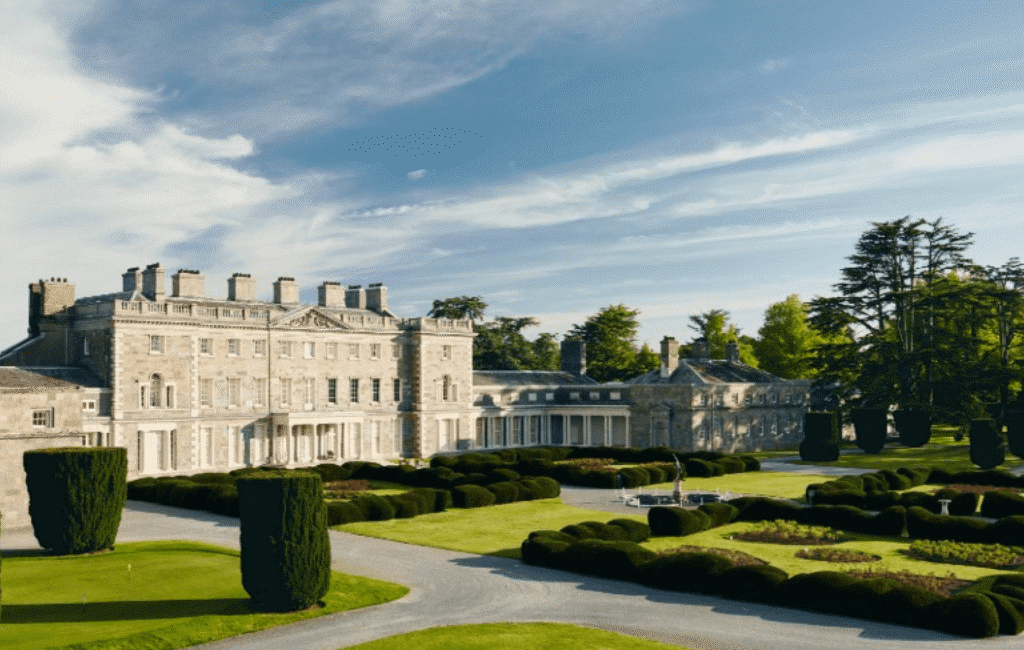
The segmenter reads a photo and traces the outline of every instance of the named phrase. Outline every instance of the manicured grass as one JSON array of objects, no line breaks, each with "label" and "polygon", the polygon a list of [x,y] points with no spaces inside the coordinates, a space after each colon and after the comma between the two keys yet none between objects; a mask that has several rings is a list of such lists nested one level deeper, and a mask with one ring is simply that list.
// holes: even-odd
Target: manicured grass
[{"label": "manicured grass", "polygon": [[[938,442],[931,442],[919,448],[913,448],[891,445],[884,448],[877,454],[854,453],[841,455],[837,461],[829,463],[812,463],[801,461],[793,461],[802,464],[811,464],[861,468],[878,470],[885,469],[895,469],[906,466],[939,466],[951,471],[977,470],[977,466],[971,462],[969,454],[969,445],[966,440],[959,443],[942,441]],[[1005,461],[998,469],[1009,469],[1021,466],[1024,462],[1008,453]]]},{"label": "manicured grass", "polygon": [[[806,486],[813,483],[821,483],[832,479],[821,475],[778,472],[745,472],[747,473],[730,474],[718,477],[702,478],[691,477],[684,480],[682,487],[684,491],[691,490],[713,491],[717,488],[722,493],[729,491],[736,493],[799,499],[803,499]],[[666,482],[642,488],[646,490],[672,491],[673,482]]]},{"label": "manicured grass", "polygon": [[84,649],[170,649],[184,647],[314,617],[394,600],[409,592],[401,585],[333,572],[331,588],[321,609],[285,614],[256,613],[249,609],[249,597],[242,587],[238,551],[204,544],[174,541],[118,544],[113,552],[90,555],[57,557],[45,556],[3,557],[3,601],[0,637],[4,650],[30,650],[71,645]]},{"label": "manicured grass", "polygon": [[390,637],[350,647],[351,650],[407,650],[412,647],[421,650],[596,650],[690,650],[682,647],[628,636],[607,631],[555,623],[497,623],[489,624],[438,627]]},{"label": "manicured grass", "polygon": [[973,580],[1012,572],[1000,571],[995,569],[929,562],[910,558],[899,552],[908,548],[912,540],[850,533],[843,533],[843,538],[850,539],[828,547],[832,549],[848,549],[881,556],[881,561],[865,564],[844,564],[798,558],[794,555],[800,546],[751,542],[729,539],[736,534],[754,528],[760,524],[749,522],[740,522],[712,529],[684,537],[659,537],[646,542],[642,546],[658,551],[685,545],[724,548],[748,553],[786,571],[791,575],[819,571],[839,571],[869,568],[874,570],[899,571],[906,570],[915,574],[944,576],[950,573],[961,579]]},{"label": "manicured grass", "polygon": [[[357,522],[339,525],[333,529],[355,534],[438,548],[512,558],[520,558],[520,545],[531,531],[545,529],[557,530],[567,525],[589,520],[605,522],[627,516],[608,512],[588,510],[565,505],[559,498],[553,498],[469,509],[454,509],[439,513],[421,515],[414,518]],[[646,522],[646,512],[642,510],[639,514],[627,517]]]}]

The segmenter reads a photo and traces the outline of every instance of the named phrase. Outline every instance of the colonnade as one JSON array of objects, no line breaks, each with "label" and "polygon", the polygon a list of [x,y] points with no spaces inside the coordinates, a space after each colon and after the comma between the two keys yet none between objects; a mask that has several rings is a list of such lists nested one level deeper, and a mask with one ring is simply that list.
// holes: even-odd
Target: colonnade
[{"label": "colonnade", "polygon": [[476,417],[475,448],[496,448],[541,445],[606,446],[629,446],[629,414],[552,413],[548,412],[505,413],[498,415],[485,415]]}]

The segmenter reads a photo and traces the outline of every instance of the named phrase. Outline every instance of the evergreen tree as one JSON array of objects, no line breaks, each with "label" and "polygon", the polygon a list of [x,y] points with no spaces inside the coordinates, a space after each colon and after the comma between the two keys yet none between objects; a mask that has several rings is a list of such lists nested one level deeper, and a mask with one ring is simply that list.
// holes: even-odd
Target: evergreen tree
[{"label": "evergreen tree", "polygon": [[[600,382],[622,380],[635,376],[636,371],[650,364],[652,356],[645,354],[646,361],[637,361],[638,352],[635,343],[639,324],[637,318],[640,310],[631,309],[623,304],[603,308],[596,314],[588,318],[582,325],[574,324],[565,338],[583,340],[587,345],[587,375]],[[651,370],[658,368],[656,361]]]},{"label": "evergreen tree", "polygon": [[792,294],[783,301],[770,305],[765,313],[764,323],[758,332],[759,339],[754,340],[753,347],[760,368],[779,377],[787,379],[808,379],[816,377],[811,363],[812,358],[818,345],[823,344],[827,340],[809,324],[807,318],[807,307],[799,298],[797,294]]},{"label": "evergreen tree", "polygon": [[731,342],[738,344],[740,361],[747,365],[754,367],[760,367],[750,337],[741,336],[739,328],[729,322],[729,312],[721,309],[713,309],[697,315],[692,315],[688,318],[691,322],[690,328],[698,333],[698,338],[704,338],[709,342],[711,359],[722,359],[726,357],[726,345]]}]

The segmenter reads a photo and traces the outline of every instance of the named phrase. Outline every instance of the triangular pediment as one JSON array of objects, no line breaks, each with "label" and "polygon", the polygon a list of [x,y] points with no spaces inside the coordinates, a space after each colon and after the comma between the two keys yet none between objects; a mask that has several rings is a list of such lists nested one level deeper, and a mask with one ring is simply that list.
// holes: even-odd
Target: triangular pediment
[{"label": "triangular pediment", "polygon": [[272,322],[272,326],[277,327],[305,329],[350,329],[346,325],[336,318],[315,307],[305,307],[287,313],[279,317]]}]

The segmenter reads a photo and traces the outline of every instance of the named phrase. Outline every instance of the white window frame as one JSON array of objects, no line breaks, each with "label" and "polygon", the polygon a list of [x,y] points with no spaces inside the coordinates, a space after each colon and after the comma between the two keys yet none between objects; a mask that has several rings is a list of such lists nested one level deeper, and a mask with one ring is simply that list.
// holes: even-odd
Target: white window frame
[{"label": "white window frame", "polygon": [[359,359],[359,343],[348,343],[349,353],[349,359]]},{"label": "white window frame", "polygon": [[199,352],[201,356],[213,356],[213,339],[211,338],[203,337],[199,339]]},{"label": "white window frame", "polygon": [[213,408],[215,399],[214,382],[212,378],[202,378],[200,381],[200,408]]},{"label": "white window frame", "polygon": [[338,350],[338,342],[328,342],[326,345],[326,359],[336,359]]},{"label": "white window frame", "polygon": [[402,356],[402,347],[403,347],[401,343],[392,343],[392,357],[395,359],[400,359]]},{"label": "white window frame", "polygon": [[165,343],[166,343],[164,335],[149,335],[149,354],[164,354],[166,348]]},{"label": "white window frame", "polygon": [[281,358],[291,358],[293,351],[292,341],[285,341],[283,340],[278,342],[279,356]]},{"label": "white window frame", "polygon": [[240,352],[241,344],[240,339],[232,338],[228,340],[228,357],[235,357],[240,356]]},{"label": "white window frame", "polygon": [[82,340],[82,356],[90,356],[89,343],[89,339],[83,335]]},{"label": "white window frame", "polygon": [[306,377],[304,383],[304,393],[305,399],[304,403],[306,407],[310,408],[315,405],[316,382],[315,378]]},{"label": "white window frame", "polygon": [[260,407],[265,406],[265,403],[267,382],[266,378],[258,377],[254,379],[254,394],[253,405]]},{"label": "white window frame", "polygon": [[266,353],[266,339],[253,339],[254,345],[254,350],[253,357],[265,357]]},{"label": "white window frame", "polygon": [[291,404],[292,383],[291,378],[280,378],[279,385],[280,387],[279,402],[281,406],[290,406]]},{"label": "white window frame", "polygon": [[316,343],[311,341],[306,341],[303,345],[304,358],[309,359],[316,358]]},{"label": "white window frame", "polygon": [[241,407],[241,394],[242,390],[241,383],[241,378],[237,377],[227,378],[227,407],[232,409]]},{"label": "white window frame", "polygon": [[381,359],[381,344],[377,343],[370,343],[370,359]]},{"label": "white window frame", "polygon": [[349,385],[349,401],[352,403],[359,403],[359,378],[350,378]]},{"label": "white window frame", "polygon": [[327,403],[331,405],[338,405],[337,384],[337,378],[327,378]]},{"label": "white window frame", "polygon": [[40,409],[32,409],[32,426],[38,428],[54,428],[54,409],[52,408]]},{"label": "white window frame", "polygon": [[450,360],[452,357],[452,345],[442,345],[441,354],[441,360]]}]

